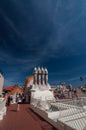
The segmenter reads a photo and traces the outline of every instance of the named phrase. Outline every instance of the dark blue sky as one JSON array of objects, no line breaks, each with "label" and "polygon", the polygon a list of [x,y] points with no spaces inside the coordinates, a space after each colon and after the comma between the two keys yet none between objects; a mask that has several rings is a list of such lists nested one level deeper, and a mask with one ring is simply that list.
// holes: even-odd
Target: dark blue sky
[{"label": "dark blue sky", "polygon": [[5,79],[5,86],[16,84],[22,85],[27,75],[28,76],[32,74],[34,66],[46,67],[48,67],[47,68],[49,72],[49,80],[50,84],[55,84],[60,82],[64,82],[68,84],[73,84],[73,86],[77,86],[81,84],[79,77],[83,76],[84,80],[83,81],[85,84],[86,76],[86,1],[84,0],[78,0],[74,1],[68,0],[62,1],[64,0],[3,0],[5,1],[0,1],[0,69],[3,71]]}]

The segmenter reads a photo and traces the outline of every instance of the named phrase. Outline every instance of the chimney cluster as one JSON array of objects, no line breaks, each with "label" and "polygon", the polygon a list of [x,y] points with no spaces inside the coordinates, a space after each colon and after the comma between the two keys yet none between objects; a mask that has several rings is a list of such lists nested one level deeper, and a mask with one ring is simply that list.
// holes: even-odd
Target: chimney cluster
[{"label": "chimney cluster", "polygon": [[37,69],[35,66],[34,71],[34,84],[37,85],[47,85],[48,83],[48,70],[47,69],[42,67],[43,68],[38,67]]}]

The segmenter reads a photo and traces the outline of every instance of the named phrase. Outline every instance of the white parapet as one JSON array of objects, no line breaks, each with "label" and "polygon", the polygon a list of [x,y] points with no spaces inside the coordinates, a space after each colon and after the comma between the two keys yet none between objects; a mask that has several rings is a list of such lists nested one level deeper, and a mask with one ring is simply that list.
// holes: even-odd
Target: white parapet
[{"label": "white parapet", "polygon": [[[54,101],[54,99],[53,92],[48,90],[35,90],[33,91],[32,89],[31,96],[31,103],[33,104],[37,107],[41,106],[41,108],[45,109],[49,109],[50,106],[47,101]],[[35,103],[33,103],[33,102],[34,102]]]},{"label": "white parapet", "polygon": [[4,115],[6,115],[6,105],[5,107],[6,101],[1,99],[0,100],[0,120],[2,120]]},{"label": "white parapet", "polygon": [[0,97],[2,94],[2,90],[4,82],[4,78],[1,72],[0,73]]}]

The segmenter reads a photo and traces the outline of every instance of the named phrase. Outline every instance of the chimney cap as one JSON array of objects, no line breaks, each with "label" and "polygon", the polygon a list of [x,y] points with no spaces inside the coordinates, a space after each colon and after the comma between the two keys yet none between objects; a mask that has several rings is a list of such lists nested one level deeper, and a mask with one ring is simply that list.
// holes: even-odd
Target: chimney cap
[{"label": "chimney cap", "polygon": [[44,70],[47,74],[48,72],[47,68],[46,67]]}]

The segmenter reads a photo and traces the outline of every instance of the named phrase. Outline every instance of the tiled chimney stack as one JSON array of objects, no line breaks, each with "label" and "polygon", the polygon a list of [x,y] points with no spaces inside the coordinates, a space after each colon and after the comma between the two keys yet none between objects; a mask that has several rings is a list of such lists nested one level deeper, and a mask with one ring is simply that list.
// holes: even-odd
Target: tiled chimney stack
[{"label": "tiled chimney stack", "polygon": [[37,85],[47,85],[48,83],[48,71],[45,67],[45,70],[42,66],[42,68],[38,67],[37,69],[35,66],[34,71],[34,84]]}]

